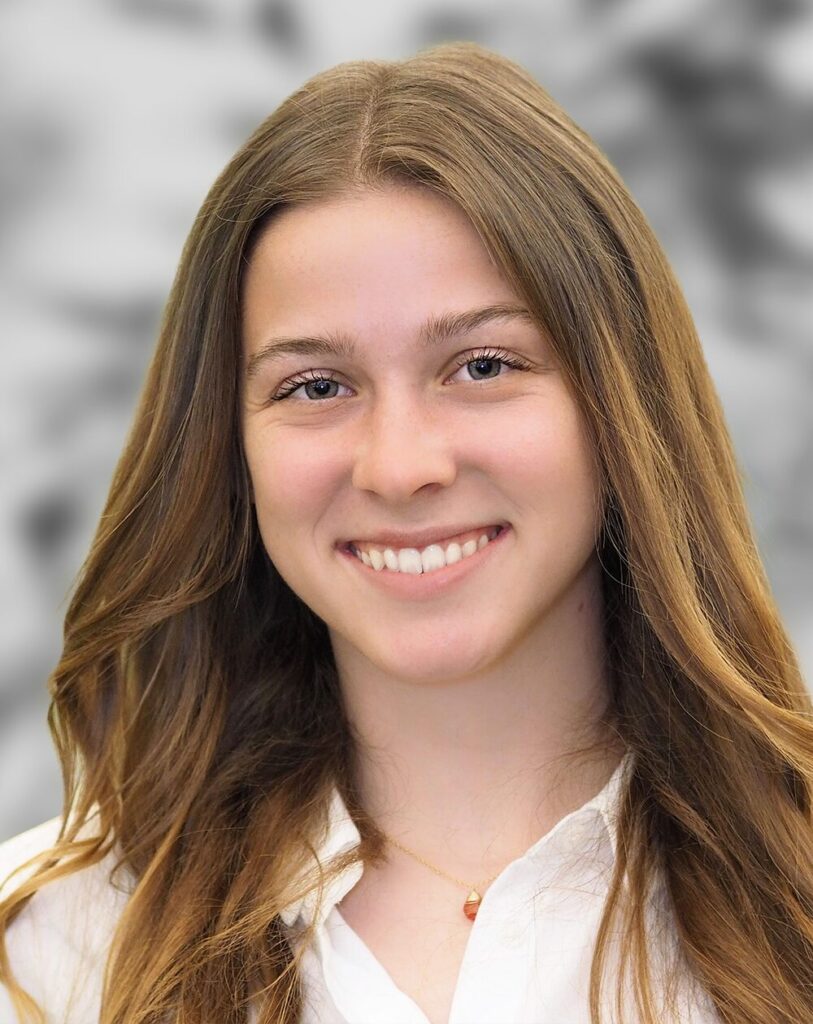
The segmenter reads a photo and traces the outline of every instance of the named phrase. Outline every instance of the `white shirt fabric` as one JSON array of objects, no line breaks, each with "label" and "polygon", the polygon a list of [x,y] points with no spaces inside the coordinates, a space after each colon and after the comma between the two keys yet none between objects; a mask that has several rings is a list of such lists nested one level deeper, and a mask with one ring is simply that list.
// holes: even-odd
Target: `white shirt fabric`
[{"label": "white shirt fabric", "polygon": [[[600,793],[569,814],[500,873],[483,896],[459,972],[448,1024],[590,1024],[588,997],[590,967],[597,929],[615,857],[615,818],[619,794],[632,759],[628,753]],[[15,976],[46,1011],[47,1024],[97,1024],[104,964],[112,934],[128,894],[108,881],[113,856],[40,889],[10,928],[7,940]],[[306,1005],[301,1024],[428,1024],[428,1019],[411,997],[401,991],[361,938],[347,925],[336,905],[361,877],[363,865],[357,862],[340,875],[325,891],[313,946],[304,952],[302,963]],[[662,973],[678,954],[674,926],[662,885],[656,887],[646,909],[650,926],[656,999],[663,998]],[[658,1016],[682,1024],[721,1024],[710,1000],[682,967],[678,972],[677,1017]],[[0,883],[14,867],[52,843],[60,823],[55,819],[0,845]],[[358,843],[360,836],[337,790],[333,792],[328,833],[318,852],[321,864]],[[303,925],[314,919],[315,894],[288,907],[281,917],[295,946]],[[608,1024],[614,1024],[615,971],[608,971],[602,1003]],[[6,989],[0,986],[0,1024],[16,1021]],[[630,1022],[637,1020],[629,995],[623,1006]]]}]

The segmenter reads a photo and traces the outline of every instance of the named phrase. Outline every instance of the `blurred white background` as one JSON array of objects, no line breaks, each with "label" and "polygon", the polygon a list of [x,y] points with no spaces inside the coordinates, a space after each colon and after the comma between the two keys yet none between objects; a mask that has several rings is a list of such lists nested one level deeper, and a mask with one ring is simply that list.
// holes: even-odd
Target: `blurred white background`
[{"label": "blurred white background", "polygon": [[0,322],[3,344],[0,456],[4,491],[0,512],[0,840],[59,812],[61,783],[46,724],[47,678],[58,657],[66,596],[87,550],[128,425],[184,239],[210,184],[251,130],[306,77],[346,59],[404,57],[434,42],[475,39],[523,63],[610,156],[657,231],[693,309],[746,478],[749,503],[770,579],[808,680],[813,678],[813,288],[813,6],[804,0],[511,0],[498,5],[475,0],[391,0],[387,3],[288,0],[0,0]]}]

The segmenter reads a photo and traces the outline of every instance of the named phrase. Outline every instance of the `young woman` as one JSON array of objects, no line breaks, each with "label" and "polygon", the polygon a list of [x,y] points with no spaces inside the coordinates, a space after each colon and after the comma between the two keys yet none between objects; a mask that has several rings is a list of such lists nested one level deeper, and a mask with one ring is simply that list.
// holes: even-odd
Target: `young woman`
[{"label": "young woman", "polygon": [[65,651],[52,679],[52,727],[67,780],[64,815],[3,848],[3,874],[23,863],[0,905],[3,1021],[39,1008],[47,1021],[116,1024],[276,1022],[594,1024],[611,1021],[794,1024],[813,1019],[813,710],[756,551],[728,435],[688,309],[651,229],[601,152],[522,68],[473,44],[452,44],[401,61],[345,63],[308,81],[261,125],[212,187],[186,245],[135,424],[66,621]]}]

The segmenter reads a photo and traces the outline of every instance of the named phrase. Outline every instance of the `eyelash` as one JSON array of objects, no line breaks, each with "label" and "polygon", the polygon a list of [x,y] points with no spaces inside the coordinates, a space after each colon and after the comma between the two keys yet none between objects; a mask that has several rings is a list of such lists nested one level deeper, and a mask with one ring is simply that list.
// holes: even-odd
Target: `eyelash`
[{"label": "eyelash", "polygon": [[[510,355],[502,350],[482,349],[475,352],[467,352],[458,361],[455,366],[454,372],[473,362],[484,361],[498,361],[511,368],[522,371],[529,370],[532,364],[518,357]],[[317,382],[330,382],[341,383],[332,376],[324,374],[320,371],[309,370],[284,382],[275,395],[271,396],[271,401],[281,401],[287,398],[305,384]],[[331,399],[323,398],[309,403],[320,404]],[[485,378],[485,380],[493,380],[498,378]]]}]

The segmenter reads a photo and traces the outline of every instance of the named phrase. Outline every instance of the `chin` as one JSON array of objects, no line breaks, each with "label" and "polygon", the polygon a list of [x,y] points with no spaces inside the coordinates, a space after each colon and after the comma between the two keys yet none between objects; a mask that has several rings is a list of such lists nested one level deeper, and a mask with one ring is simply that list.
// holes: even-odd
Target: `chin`
[{"label": "chin", "polygon": [[384,649],[379,648],[368,656],[386,675],[408,682],[425,685],[445,684],[468,677],[481,671],[494,661],[495,645],[483,644],[474,647],[462,637],[460,643],[444,644],[440,650],[436,642],[429,642],[391,646]]}]

